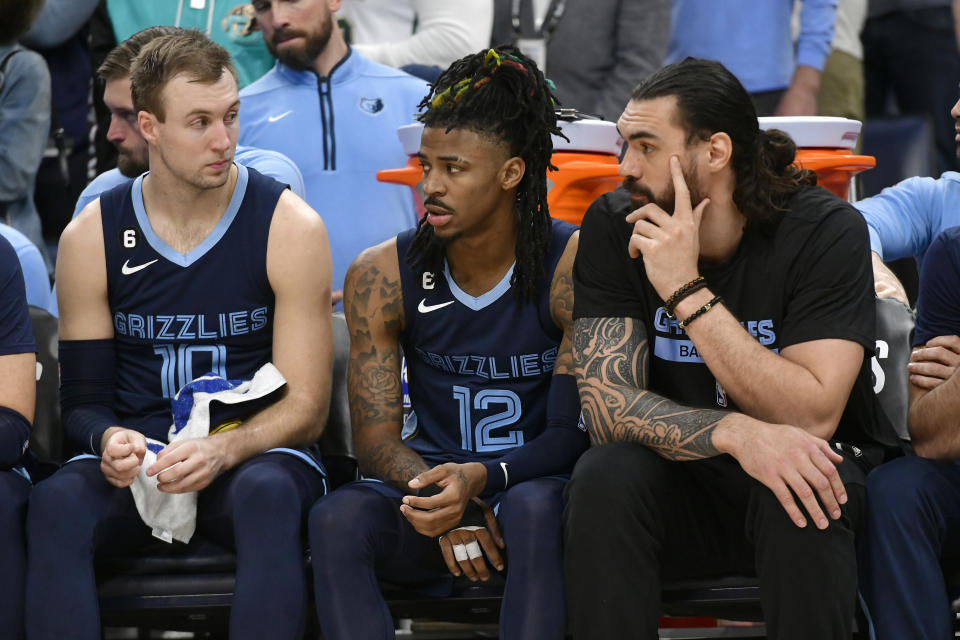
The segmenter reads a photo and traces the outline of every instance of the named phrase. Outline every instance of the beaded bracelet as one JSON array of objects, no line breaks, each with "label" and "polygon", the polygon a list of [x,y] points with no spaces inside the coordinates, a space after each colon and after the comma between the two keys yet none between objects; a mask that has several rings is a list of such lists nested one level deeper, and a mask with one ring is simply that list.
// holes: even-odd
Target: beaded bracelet
[{"label": "beaded bracelet", "polygon": [[700,274],[697,278],[683,285],[672,294],[665,302],[663,307],[669,318],[674,316],[674,310],[677,304],[686,297],[698,290],[706,286],[705,278]]},{"label": "beaded bracelet", "polygon": [[684,331],[690,323],[708,311],[722,301],[722,296],[718,295],[694,312],[687,318],[679,323],[679,328]]}]

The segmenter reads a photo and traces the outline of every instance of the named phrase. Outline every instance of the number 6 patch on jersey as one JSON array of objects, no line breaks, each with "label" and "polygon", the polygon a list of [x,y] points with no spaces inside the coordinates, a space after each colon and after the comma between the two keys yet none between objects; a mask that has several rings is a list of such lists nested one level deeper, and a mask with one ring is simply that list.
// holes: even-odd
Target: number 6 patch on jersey
[{"label": "number 6 patch on jersey", "polygon": [[120,242],[122,247],[126,249],[131,249],[136,248],[138,241],[138,233],[137,229],[130,227],[126,227],[121,230],[120,235]]}]

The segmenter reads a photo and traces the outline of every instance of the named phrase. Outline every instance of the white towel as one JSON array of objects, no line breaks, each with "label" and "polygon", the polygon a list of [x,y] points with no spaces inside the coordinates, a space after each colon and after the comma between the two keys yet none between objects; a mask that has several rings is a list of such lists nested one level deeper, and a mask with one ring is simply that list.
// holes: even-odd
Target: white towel
[{"label": "white towel", "polygon": [[[266,398],[286,384],[286,380],[274,365],[267,363],[256,372],[251,381],[230,381],[218,376],[206,375],[184,386],[172,402],[174,421],[169,433],[169,442],[208,436],[211,426],[211,402],[232,407]],[[157,455],[167,444],[148,438],[146,454],[131,489],[138,510],[144,523],[151,527],[154,536],[169,543],[174,539],[186,543],[193,537],[196,525],[197,492],[175,494],[161,493],[157,487],[157,476],[147,477],[146,471],[156,460]]]}]

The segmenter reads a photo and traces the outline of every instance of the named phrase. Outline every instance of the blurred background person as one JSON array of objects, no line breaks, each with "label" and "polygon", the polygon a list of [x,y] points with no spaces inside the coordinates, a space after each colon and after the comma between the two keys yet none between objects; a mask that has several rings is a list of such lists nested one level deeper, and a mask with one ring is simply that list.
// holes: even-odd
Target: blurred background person
[{"label": "blurred background person", "polygon": [[555,83],[557,96],[563,106],[615,121],[637,84],[663,65],[670,31],[671,0],[494,0],[494,23],[491,45],[514,44],[534,60],[547,77]]},{"label": "blurred background person", "polygon": [[48,250],[54,250],[60,234],[70,219],[75,201],[86,184],[90,151],[89,102],[92,75],[88,42],[90,18],[98,4],[98,0],[45,0],[45,4],[32,27],[22,40],[22,44],[40,53],[46,61],[51,77],[51,125],[43,160],[37,174],[34,198]]},{"label": "blurred background person", "polygon": [[936,154],[932,175],[960,170],[960,166],[955,151],[955,133],[951,117],[944,107],[957,99],[957,83],[960,76],[960,57],[957,22],[960,17],[960,3],[955,0],[869,0],[868,15],[863,31],[866,113],[869,118],[890,115],[921,115],[931,122]]},{"label": "blurred background person", "polygon": [[791,36],[791,16],[795,0],[725,0],[721,3],[710,0],[673,0],[670,42],[666,58],[668,65],[689,56],[719,61],[737,77],[751,95],[759,116],[817,115],[817,100],[825,61],[830,52],[834,28],[837,0],[801,0],[800,29],[795,48]]},{"label": "blurred background person", "polygon": [[[43,0],[0,0],[0,76],[0,220],[20,231],[36,246],[46,260],[40,220],[33,199],[36,176],[49,138],[51,101],[50,77],[47,65],[42,56],[17,43],[27,33],[43,4]],[[47,259],[48,272],[53,269]]]},{"label": "blurred background person", "polygon": [[333,266],[333,301],[338,304],[347,268],[359,252],[417,224],[417,216],[410,189],[377,181],[376,171],[404,166],[408,159],[396,133],[399,126],[410,124],[427,89],[426,83],[408,74],[371,61],[349,46],[335,24],[341,0],[254,0],[257,19],[269,48],[279,60],[268,74],[241,92],[239,144],[277,151],[291,158],[303,173],[307,203],[323,217],[329,236]]},{"label": "blurred background person", "polygon": [[430,81],[435,80],[441,70],[456,60],[487,46],[490,39],[493,11],[492,0],[361,0],[345,0],[338,13],[338,23],[347,42],[363,55],[376,62],[404,70]]},{"label": "blurred background person", "polygon": [[860,37],[866,17],[868,0],[842,0],[837,7],[834,35],[830,54],[825,61],[818,98],[818,115],[843,117],[863,121],[865,113],[864,108],[864,87],[863,48]]}]

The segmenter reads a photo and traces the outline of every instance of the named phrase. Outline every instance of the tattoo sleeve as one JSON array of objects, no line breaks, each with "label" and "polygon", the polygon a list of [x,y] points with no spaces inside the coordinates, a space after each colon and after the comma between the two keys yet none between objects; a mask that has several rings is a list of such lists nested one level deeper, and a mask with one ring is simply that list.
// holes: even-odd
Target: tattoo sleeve
[{"label": "tattoo sleeve", "polygon": [[571,336],[573,332],[573,314],[574,292],[572,274],[573,258],[576,252],[568,250],[564,254],[557,266],[551,286],[550,299],[551,316],[554,320],[563,330],[563,335],[554,366],[554,374],[574,374],[573,367],[573,359],[571,351]]},{"label": "tattoo sleeve", "polygon": [[648,344],[643,323],[633,318],[580,318],[574,322],[573,356],[583,416],[592,440],[595,444],[619,441],[635,442],[647,446],[665,458],[678,461],[708,458],[719,454],[712,441],[712,434],[717,425],[727,414],[717,410],[689,408],[647,390],[648,360]]},{"label": "tattoo sleeve", "polygon": [[390,484],[405,492],[410,491],[406,482],[429,467],[418,454],[403,444],[401,438],[402,418],[401,354],[399,344],[399,334],[403,321],[402,296],[399,275],[387,273],[365,253],[354,262],[347,274],[345,284],[345,309],[351,340],[348,370],[348,387],[352,427],[361,470],[367,477],[374,477]]}]

